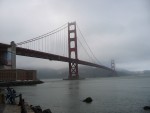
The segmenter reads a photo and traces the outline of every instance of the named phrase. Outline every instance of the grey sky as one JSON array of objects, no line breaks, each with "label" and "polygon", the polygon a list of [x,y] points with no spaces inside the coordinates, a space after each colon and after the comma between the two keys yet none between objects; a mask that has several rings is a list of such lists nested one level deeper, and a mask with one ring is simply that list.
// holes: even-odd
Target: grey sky
[{"label": "grey sky", "polygon": [[[88,43],[96,57],[100,60],[99,61],[108,66],[110,62],[110,59],[115,58],[117,68],[121,68],[131,70],[139,70],[150,69],[149,64],[150,66],[150,51],[149,53],[150,46],[149,41],[150,43],[150,4],[149,0],[0,0],[0,36],[1,42],[5,43],[9,43],[13,40],[16,42],[20,42],[37,36],[52,30],[67,22],[76,21],[78,24]],[[46,60],[32,59],[30,58],[18,57],[17,66],[20,67],[33,67],[31,66],[40,67],[51,67],[51,68],[61,67],[65,65],[67,66],[67,63],[50,62]],[[23,62],[30,62],[30,64],[25,63]]]}]

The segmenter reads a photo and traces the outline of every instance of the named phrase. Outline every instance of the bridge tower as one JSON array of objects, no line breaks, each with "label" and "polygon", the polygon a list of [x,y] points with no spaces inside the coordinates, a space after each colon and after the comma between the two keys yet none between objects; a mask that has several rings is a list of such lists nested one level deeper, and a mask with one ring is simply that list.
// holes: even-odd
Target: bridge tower
[{"label": "bridge tower", "polygon": [[115,61],[113,60],[111,60],[111,68],[114,72],[115,70]]},{"label": "bridge tower", "polygon": [[[68,57],[74,59],[76,59],[76,62],[78,60],[77,45],[77,37],[76,26],[76,22],[71,22],[73,23],[68,23]],[[74,79],[79,79],[78,70],[78,63],[73,61],[70,61],[69,64],[69,74],[68,79],[71,79],[69,80]]]}]

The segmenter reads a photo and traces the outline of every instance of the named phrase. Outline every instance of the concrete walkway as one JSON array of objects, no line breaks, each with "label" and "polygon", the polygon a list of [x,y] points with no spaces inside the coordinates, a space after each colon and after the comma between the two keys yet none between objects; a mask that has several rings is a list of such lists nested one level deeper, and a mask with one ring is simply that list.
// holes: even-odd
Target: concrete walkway
[{"label": "concrete walkway", "polygon": [[2,113],[21,113],[21,109],[20,106],[16,105],[12,105],[6,104],[4,109]]},{"label": "concrete walkway", "polygon": [[3,111],[5,107],[5,105],[4,104],[0,104],[0,113],[3,113]]},{"label": "concrete walkway", "polygon": [[[17,105],[4,104],[0,104],[0,113],[21,113],[21,107]],[[25,106],[26,106],[27,113],[34,113],[29,106],[29,105],[26,104]]]}]

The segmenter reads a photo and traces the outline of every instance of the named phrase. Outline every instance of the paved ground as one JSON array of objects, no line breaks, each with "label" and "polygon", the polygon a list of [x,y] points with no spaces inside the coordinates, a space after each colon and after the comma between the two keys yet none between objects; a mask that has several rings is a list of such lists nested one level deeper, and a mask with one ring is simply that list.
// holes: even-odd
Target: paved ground
[{"label": "paved ground", "polygon": [[0,113],[3,113],[3,111],[5,107],[5,105],[1,104],[0,105]]},{"label": "paved ground", "polygon": [[[21,107],[17,105],[12,105],[8,104],[2,105],[4,104],[0,104],[0,113],[21,113]],[[35,113],[30,109],[29,105],[25,105],[26,107],[27,113]]]},{"label": "paved ground", "polygon": [[20,106],[16,105],[11,105],[7,104],[6,106],[5,104],[5,107],[3,111],[4,112],[0,112],[1,113],[21,113],[21,111]]}]

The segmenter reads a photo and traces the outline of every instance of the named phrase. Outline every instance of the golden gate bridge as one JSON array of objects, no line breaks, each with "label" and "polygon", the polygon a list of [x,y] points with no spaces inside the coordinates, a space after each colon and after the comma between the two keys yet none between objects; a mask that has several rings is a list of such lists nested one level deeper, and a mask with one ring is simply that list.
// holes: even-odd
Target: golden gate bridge
[{"label": "golden gate bridge", "polygon": [[[69,63],[69,74],[68,79],[72,80],[73,79],[79,79],[78,65],[80,64],[104,69],[110,71],[114,72],[115,70],[115,65],[113,60],[111,63],[111,68],[105,66],[101,64],[97,58],[95,56],[87,43],[81,31],[75,21],[71,23],[67,23],[52,31],[39,36],[22,42],[17,43],[13,42],[12,41],[10,45],[6,44],[0,43],[0,48],[1,54],[2,54],[9,50],[9,52],[11,52],[11,60],[12,69],[15,69],[16,67],[16,55],[26,56],[31,57],[58,61],[67,62]],[[6,64],[6,61],[2,60],[1,61],[2,64]]]}]

